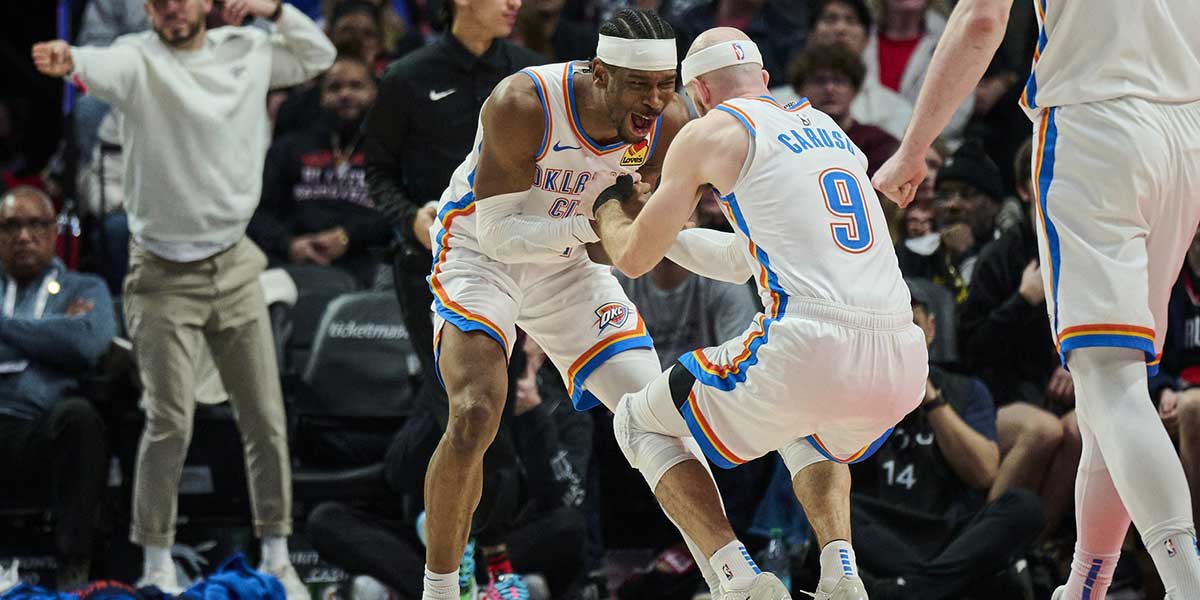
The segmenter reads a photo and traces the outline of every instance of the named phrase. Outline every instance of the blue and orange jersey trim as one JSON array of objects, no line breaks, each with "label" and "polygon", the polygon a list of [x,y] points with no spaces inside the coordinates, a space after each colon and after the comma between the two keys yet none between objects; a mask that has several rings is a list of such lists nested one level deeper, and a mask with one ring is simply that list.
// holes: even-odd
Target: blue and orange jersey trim
[{"label": "blue and orange jersey trim", "polygon": [[524,69],[519,72],[528,76],[533,82],[542,108],[544,120],[544,134],[540,145],[536,155],[535,161],[539,161],[544,158],[550,147],[550,140],[552,139],[553,119],[551,115],[548,97],[546,91],[548,89],[540,74],[530,69]]},{"label": "blue and orange jersey trim", "polygon": [[581,411],[590,409],[600,404],[599,399],[586,390],[584,385],[588,377],[607,360],[618,353],[634,349],[653,349],[653,342],[647,332],[645,324],[640,314],[638,314],[636,326],[630,330],[616,333],[601,340],[586,351],[568,368],[568,393],[576,409]]},{"label": "blue and orange jersey trim", "polygon": [[825,458],[829,461],[844,464],[854,464],[865,460],[874,455],[890,436],[894,428],[889,428],[884,434],[870,444],[848,457],[836,457],[815,433],[805,438],[814,449]]},{"label": "blue and orange jersey trim", "polygon": [[1041,55],[1044,51],[1048,41],[1048,32],[1046,24],[1046,0],[1037,0],[1036,5],[1039,27],[1039,33],[1033,56],[1030,75],[1020,98],[1020,103],[1024,106],[1031,109],[1037,108],[1036,99],[1037,88],[1036,73],[1036,67]]},{"label": "blue and orange jersey trim", "polygon": [[739,121],[748,131],[752,138],[756,137],[756,124],[750,115],[741,109],[731,104],[723,103],[715,107],[715,109],[731,115]]},{"label": "blue and orange jersey trim", "polygon": [[[580,61],[569,62],[565,65],[561,81],[563,95],[569,117],[568,124],[583,147],[598,156],[605,156],[624,149],[629,145],[620,140],[606,145],[600,144],[587,135],[579,118],[574,97],[573,80],[574,68]],[[662,118],[660,114],[646,137],[656,142]]]},{"label": "blue and orange jersey trim", "polygon": [[[434,298],[435,309],[442,318],[464,332],[473,331],[483,331],[498,342],[507,354],[510,347],[507,337],[502,329],[486,317],[471,312],[451,298],[439,280],[442,266],[450,249],[451,228],[455,219],[473,214],[476,208],[474,192],[469,192],[456,201],[447,203],[438,214],[438,221],[441,226],[441,230],[434,239],[433,263],[428,282]],[[474,172],[468,174],[468,183],[473,186]],[[435,354],[440,339],[435,339]]]},{"label": "blue and orange jersey trim", "polygon": [[770,95],[748,98],[751,100],[766,103],[787,112],[797,112],[812,105],[807,98],[803,97],[792,103],[785,106],[781,104]]},{"label": "blue and orange jersey trim", "polygon": [[733,223],[747,239],[750,253],[760,265],[759,282],[763,289],[769,290],[771,301],[769,306],[765,307],[766,314],[773,318],[778,318],[786,309],[789,297],[779,282],[778,277],[771,267],[768,253],[758,245],[754,241],[735,194],[731,193],[719,199],[724,204]]},{"label": "blue and orange jersey trim", "polygon": [[1065,366],[1067,354],[1072,350],[1089,347],[1117,347],[1143,351],[1151,375],[1156,374],[1161,360],[1161,355],[1156,354],[1155,346],[1156,334],[1154,330],[1146,327],[1124,324],[1101,324],[1074,325],[1058,332],[1057,341],[1060,356]]},{"label": "blue and orange jersey trim", "polygon": [[755,327],[745,334],[742,344],[743,350],[727,364],[716,364],[709,360],[702,348],[683,355],[678,360],[702,384],[725,391],[732,391],[737,384],[745,381],[747,369],[758,363],[758,351],[769,339],[770,325],[778,319],[768,318],[761,314],[756,318]]},{"label": "blue and orange jersey trim", "polygon": [[692,435],[711,462],[721,468],[730,469],[745,463],[748,459],[743,459],[730,450],[718,437],[698,406],[694,389],[689,394],[687,401],[681,405],[679,409]]},{"label": "blue and orange jersey trim", "polygon": [[1043,229],[1046,255],[1050,257],[1050,294],[1054,304],[1054,311],[1051,318],[1054,331],[1058,331],[1058,292],[1061,269],[1061,259],[1059,235],[1047,212],[1049,191],[1053,180],[1056,151],[1057,133],[1055,122],[1056,110],[1052,107],[1043,115],[1037,138],[1037,154],[1033,172],[1033,184],[1035,195],[1035,210],[1039,224]]}]

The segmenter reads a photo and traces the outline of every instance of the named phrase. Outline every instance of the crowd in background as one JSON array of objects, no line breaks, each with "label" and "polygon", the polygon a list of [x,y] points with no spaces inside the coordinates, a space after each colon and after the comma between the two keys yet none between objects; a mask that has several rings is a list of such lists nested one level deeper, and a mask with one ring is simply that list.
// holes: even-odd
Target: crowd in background
[{"label": "crowd in background", "polygon": [[[337,56],[319,77],[268,92],[269,137],[259,201],[247,228],[249,239],[296,283],[296,298],[271,315],[294,467],[350,470],[381,464],[372,494],[352,498],[296,497],[298,526],[324,559],[355,574],[372,576],[398,598],[420,597],[423,554],[418,524],[425,464],[445,425],[445,398],[423,349],[433,338],[427,322],[431,208],[472,142],[481,104],[497,81],[525,66],[593,57],[598,23],[626,5],[657,9],[674,26],[682,55],[695,35],[711,26],[738,26],[760,46],[774,97],[784,103],[804,98],[833,117],[869,159],[871,173],[897,149],[953,2],[922,0],[298,0],[290,3],[320,24]],[[1038,257],[1029,123],[1017,105],[1038,33],[1032,2],[1017,2],[1000,52],[926,159],[930,175],[903,211],[885,201],[886,224],[913,297],[914,320],[926,332],[931,364],[926,397],[873,458],[854,466],[853,518],[858,560],[874,598],[1043,598],[1066,577],[1073,541],[1072,494],[1080,450],[1072,384],[1051,338]],[[4,480],[47,491],[63,585],[107,576],[93,551],[104,546],[100,499],[121,428],[110,404],[95,405],[91,383],[122,349],[114,340],[133,336],[119,310],[146,275],[145,257],[132,256],[123,180],[130,168],[121,111],[88,94],[75,98],[64,137],[46,139],[59,126],[45,117],[46,82],[6,61],[18,83],[0,90],[0,261],[10,289],[35,280],[51,293],[8,300],[0,320],[0,470]],[[691,598],[702,584],[681,543],[615,445],[608,412],[573,412],[560,376],[533,342],[526,339],[511,364],[509,412],[488,458],[513,467],[494,470],[474,525],[479,545],[507,545],[513,569],[540,576],[552,598]],[[305,379],[321,315],[339,296],[374,292],[398,299],[410,360],[404,409],[386,420],[303,412],[305,391],[287,381]],[[740,332],[759,308],[753,288],[706,280],[666,260],[643,278],[621,280],[644,317],[665,367],[684,351],[721,342]],[[1196,500],[1200,499],[1200,236],[1196,237],[1171,300],[1169,338],[1150,393],[1178,448]],[[790,548],[794,591],[816,579],[803,521],[778,458],[771,455],[716,476],[738,537],[764,548],[777,527]],[[150,27],[141,0],[87,0],[71,43],[101,47]],[[1154,569],[1131,534],[1110,597],[1161,598]],[[615,550],[651,549],[647,565],[609,590]],[[700,227],[729,228],[712,197],[703,199],[694,219]]]}]

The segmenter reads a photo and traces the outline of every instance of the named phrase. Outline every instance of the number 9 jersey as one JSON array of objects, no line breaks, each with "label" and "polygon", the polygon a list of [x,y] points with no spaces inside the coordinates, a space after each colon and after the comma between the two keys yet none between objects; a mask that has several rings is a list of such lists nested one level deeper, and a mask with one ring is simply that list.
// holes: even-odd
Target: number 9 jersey
[{"label": "number 9 jersey", "polygon": [[721,190],[720,206],[742,241],[750,264],[759,267],[758,285],[767,314],[790,297],[821,300],[874,311],[909,311],[909,294],[898,266],[882,207],[866,173],[867,158],[832,119],[802,99],[784,108],[768,97],[731,99],[714,108],[738,119],[750,134],[751,141],[741,174],[731,190]]},{"label": "number 9 jersey", "polygon": [[718,466],[729,468],[780,448],[789,457],[797,447],[811,459],[853,463],[867,458],[881,445],[894,425],[918,404],[923,394],[928,362],[924,334],[913,322],[910,294],[901,274],[878,198],[868,182],[866,158],[833,120],[803,100],[784,108],[769,97],[731,99],[713,108],[734,118],[749,132],[750,144],[739,177],[719,201],[739,240],[745,258],[753,266],[764,309],[740,337],[680,356],[679,362],[696,380],[678,409],[707,456]]}]

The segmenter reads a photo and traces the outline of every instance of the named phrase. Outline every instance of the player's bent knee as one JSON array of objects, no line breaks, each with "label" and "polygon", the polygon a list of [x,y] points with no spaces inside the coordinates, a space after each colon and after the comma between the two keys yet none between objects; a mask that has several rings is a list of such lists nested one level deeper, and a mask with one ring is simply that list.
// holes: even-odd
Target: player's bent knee
[{"label": "player's bent knee", "polygon": [[806,467],[827,460],[824,456],[819,453],[805,438],[794,440],[778,450],[792,479]]},{"label": "player's bent knee", "polygon": [[659,481],[670,468],[686,460],[695,460],[694,456],[688,451],[680,438],[653,431],[646,425],[650,422],[648,405],[644,391],[626,395],[620,403],[614,415],[614,434],[617,442],[630,464],[641,472],[652,490],[656,489]]},{"label": "player's bent knee", "polygon": [[451,409],[444,438],[452,449],[465,453],[482,455],[492,442],[498,429],[502,408],[503,398],[498,402],[484,395],[466,395],[451,399]]}]

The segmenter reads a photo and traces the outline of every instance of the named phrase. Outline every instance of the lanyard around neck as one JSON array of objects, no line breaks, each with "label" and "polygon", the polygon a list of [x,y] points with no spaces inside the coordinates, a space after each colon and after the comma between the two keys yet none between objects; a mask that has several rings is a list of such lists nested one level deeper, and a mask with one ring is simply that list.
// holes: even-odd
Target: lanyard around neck
[{"label": "lanyard around neck", "polygon": [[[32,317],[37,320],[42,318],[52,287],[55,294],[58,290],[57,277],[57,269],[53,268],[43,277],[39,287]],[[7,282],[3,311],[4,316],[10,318],[15,315],[18,283],[9,275]]]}]

